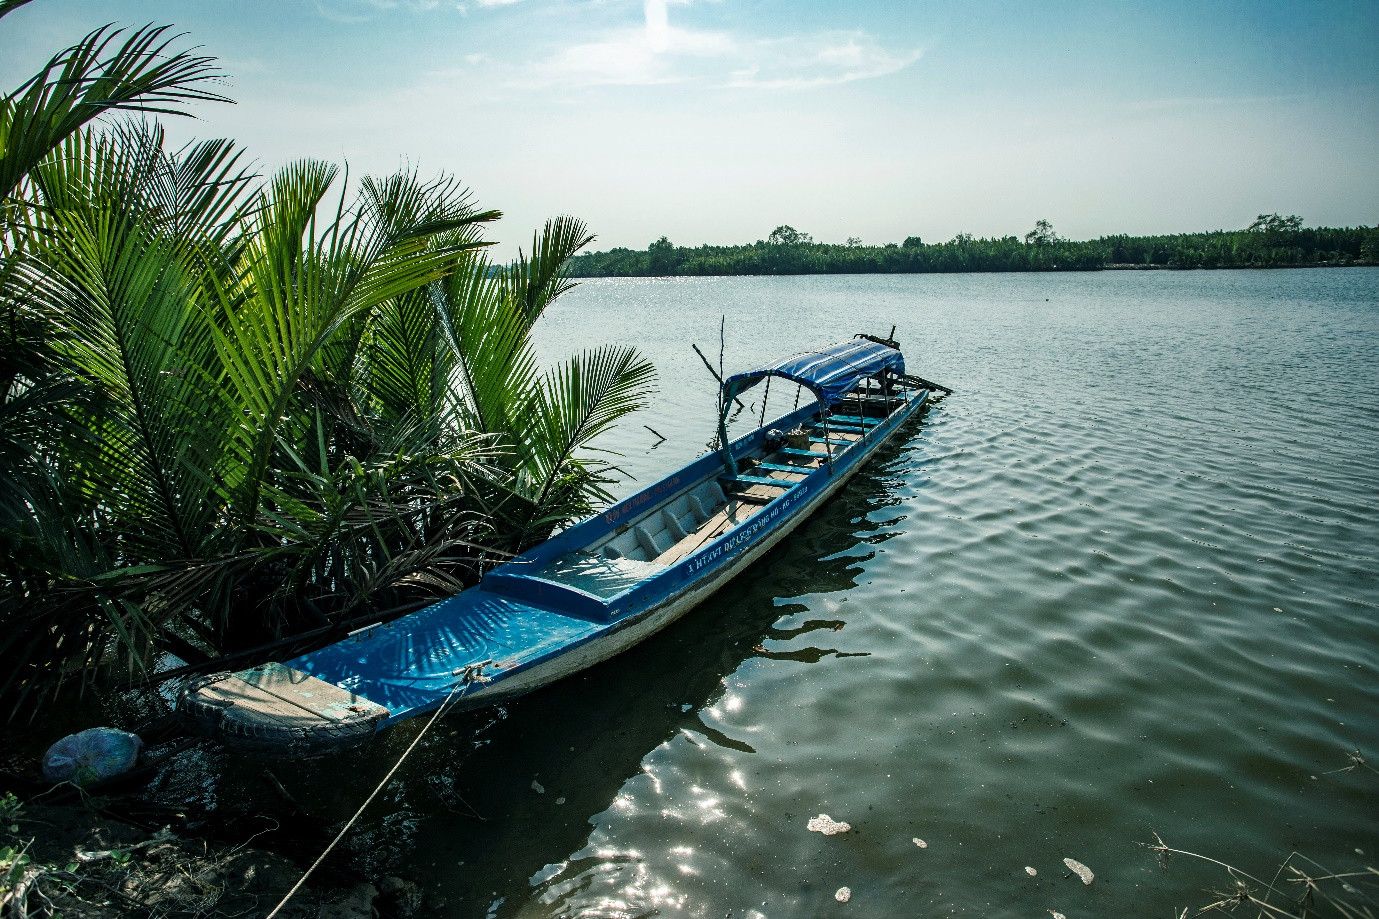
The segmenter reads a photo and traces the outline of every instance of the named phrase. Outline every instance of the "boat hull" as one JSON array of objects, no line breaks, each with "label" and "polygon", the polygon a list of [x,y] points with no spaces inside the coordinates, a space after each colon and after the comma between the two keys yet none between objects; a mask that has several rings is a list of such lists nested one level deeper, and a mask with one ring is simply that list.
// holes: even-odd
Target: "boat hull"
[{"label": "boat hull", "polygon": [[[781,542],[856,475],[926,405],[931,392],[905,377],[898,353],[886,346],[844,345],[820,353],[832,364],[810,356],[786,361],[769,372],[805,377],[846,389],[850,396],[797,408],[773,423],[795,433],[787,439],[764,427],[728,442],[722,451],[701,458],[489,572],[477,586],[398,620],[370,627],[293,660],[214,677],[185,689],[177,704],[188,726],[235,746],[301,756],[364,744],[379,728],[437,709],[472,709],[501,703],[577,674],[631,648],[688,614]],[[866,350],[885,372],[851,366],[857,350]]]},{"label": "boat hull", "polygon": [[678,594],[641,612],[628,615],[602,636],[572,649],[566,653],[503,680],[473,686],[450,703],[452,710],[474,709],[501,703],[535,691],[604,662],[660,632],[696,608],[782,541],[858,474],[876,452],[927,404],[927,392],[918,396],[911,405],[888,420],[884,430],[875,431],[877,438],[834,475],[780,525],[769,530],[764,537]]}]

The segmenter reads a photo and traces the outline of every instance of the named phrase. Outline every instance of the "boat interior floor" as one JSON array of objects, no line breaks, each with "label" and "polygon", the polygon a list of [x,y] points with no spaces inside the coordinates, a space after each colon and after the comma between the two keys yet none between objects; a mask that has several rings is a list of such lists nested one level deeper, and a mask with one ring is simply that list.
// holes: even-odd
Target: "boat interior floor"
[{"label": "boat interior floor", "polygon": [[686,489],[600,540],[554,560],[534,574],[541,579],[565,584],[607,600],[663,569],[689,556],[758,513],[815,470],[845,452],[907,402],[894,393],[880,394],[879,388],[860,387],[835,406],[827,420],[820,415],[802,426],[808,438],[808,447],[756,448],[737,458],[739,472],[736,477],[715,473]]}]

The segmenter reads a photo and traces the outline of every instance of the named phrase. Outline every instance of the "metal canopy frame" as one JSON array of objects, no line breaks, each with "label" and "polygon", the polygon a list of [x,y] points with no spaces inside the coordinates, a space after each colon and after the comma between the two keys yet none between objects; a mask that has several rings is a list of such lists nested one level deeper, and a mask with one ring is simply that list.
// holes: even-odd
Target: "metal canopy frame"
[{"label": "metal canopy frame", "polygon": [[899,350],[882,343],[865,339],[853,339],[823,349],[803,352],[772,365],[732,375],[722,383],[718,427],[718,434],[725,465],[731,476],[738,476],[736,459],[733,455],[726,427],[728,412],[734,399],[763,380],[778,377],[790,380],[811,391],[824,410],[822,415],[826,451],[831,464],[832,446],[828,436],[827,409],[841,400],[864,378],[880,378],[889,372],[902,377],[905,372],[904,358]]}]

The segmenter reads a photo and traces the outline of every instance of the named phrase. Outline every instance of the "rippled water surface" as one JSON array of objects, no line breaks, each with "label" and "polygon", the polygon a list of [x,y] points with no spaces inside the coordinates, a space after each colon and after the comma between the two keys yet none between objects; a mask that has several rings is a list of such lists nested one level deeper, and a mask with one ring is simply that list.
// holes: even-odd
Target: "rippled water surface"
[{"label": "rippled water surface", "polygon": [[[1141,844],[1157,832],[1169,843],[1267,874],[1294,849],[1338,871],[1379,862],[1379,772],[1349,766],[1348,750],[1379,755],[1379,271],[1347,269],[1262,272],[1109,272],[1092,274],[617,280],[586,282],[542,319],[543,358],[612,340],[640,347],[661,371],[655,404],[609,438],[631,473],[646,482],[701,454],[713,430],[713,384],[689,343],[717,356],[719,315],[727,314],[726,365],[730,371],[863,331],[897,329],[912,370],[956,389],[888,446],[848,488],[721,594],[671,629],[598,669],[492,712],[442,720],[352,838],[356,858],[419,880],[448,916],[1041,916],[1171,916],[1174,907],[1204,906],[1227,880],[1221,870],[1178,857],[1164,870]],[[416,732],[404,725],[361,755],[306,766],[291,778],[328,811],[346,817]],[[853,826],[832,838],[805,829],[820,812]],[[1067,856],[1096,871],[1088,888],[1062,866]]]}]

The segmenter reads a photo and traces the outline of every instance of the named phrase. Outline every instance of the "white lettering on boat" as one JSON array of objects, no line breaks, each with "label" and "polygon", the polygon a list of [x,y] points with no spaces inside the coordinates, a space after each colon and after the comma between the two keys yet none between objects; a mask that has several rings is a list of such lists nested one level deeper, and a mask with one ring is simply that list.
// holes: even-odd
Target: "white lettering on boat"
[{"label": "white lettering on boat", "polygon": [[784,495],[718,544],[698,554],[686,562],[684,570],[685,575],[692,576],[717,560],[734,554],[759,533],[774,526],[781,516],[801,501],[805,496],[805,489],[799,487],[794,493]]}]

